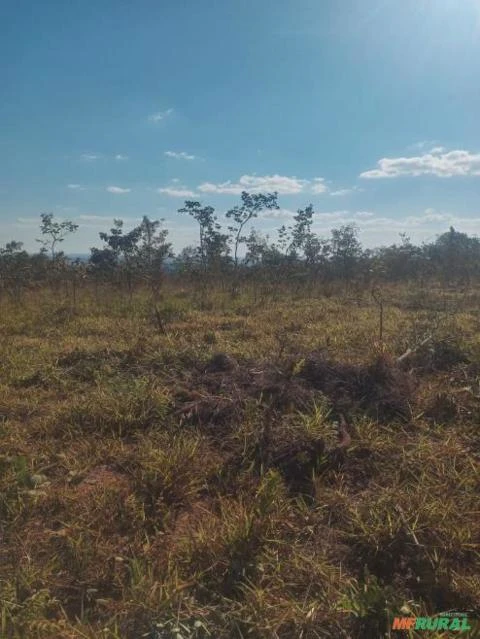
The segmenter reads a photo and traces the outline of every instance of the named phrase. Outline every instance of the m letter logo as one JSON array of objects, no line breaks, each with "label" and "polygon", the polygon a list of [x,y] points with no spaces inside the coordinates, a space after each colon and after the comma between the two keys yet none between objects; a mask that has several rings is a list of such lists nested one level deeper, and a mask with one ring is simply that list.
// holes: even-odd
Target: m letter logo
[{"label": "m letter logo", "polygon": [[416,617],[395,617],[393,621],[392,630],[408,630],[414,627],[416,621]]}]

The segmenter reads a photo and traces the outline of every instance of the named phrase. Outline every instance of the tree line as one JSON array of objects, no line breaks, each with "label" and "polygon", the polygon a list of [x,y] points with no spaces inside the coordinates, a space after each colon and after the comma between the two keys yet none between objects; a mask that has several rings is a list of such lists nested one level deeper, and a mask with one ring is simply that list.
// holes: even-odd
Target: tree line
[{"label": "tree line", "polygon": [[39,253],[28,253],[20,242],[13,240],[0,249],[0,291],[16,297],[24,290],[42,286],[46,283],[57,288],[64,286],[75,297],[79,284],[92,282],[97,288],[105,285],[118,288],[130,296],[139,285],[147,287],[157,300],[162,286],[167,259],[172,277],[182,277],[201,287],[207,287],[215,281],[231,288],[232,293],[238,292],[243,284],[250,282],[273,286],[280,283],[297,287],[341,283],[347,288],[353,285],[362,287],[382,282],[414,281],[423,284],[434,279],[445,285],[468,285],[480,275],[480,240],[451,228],[431,242],[415,246],[406,234],[400,234],[400,241],[391,245],[370,249],[363,248],[359,238],[359,228],[354,224],[347,224],[332,230],[329,237],[321,237],[313,231],[314,209],[311,204],[297,211],[290,226],[281,225],[273,239],[255,229],[252,222],[263,212],[278,209],[278,193],[256,194],[242,192],[240,203],[226,212],[223,227],[212,206],[204,206],[198,201],[187,200],[177,212],[191,217],[198,226],[198,244],[185,248],[175,256],[162,220],[151,220],[145,215],[139,225],[126,233],[122,219],[114,219],[112,229],[98,234],[104,246],[91,248],[88,261],[70,259],[59,248],[67,236],[77,231],[78,225],[68,220],[58,221],[51,212],[40,214]]}]

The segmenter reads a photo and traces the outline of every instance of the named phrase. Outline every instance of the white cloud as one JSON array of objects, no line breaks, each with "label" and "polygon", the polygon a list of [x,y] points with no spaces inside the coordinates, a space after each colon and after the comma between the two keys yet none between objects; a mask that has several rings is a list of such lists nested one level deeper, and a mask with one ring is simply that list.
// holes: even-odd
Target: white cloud
[{"label": "white cloud", "polygon": [[119,154],[115,155],[115,160],[119,161],[123,161],[128,160],[128,156],[126,155]]},{"label": "white cloud", "polygon": [[94,161],[99,159],[102,157],[98,154],[89,154],[85,153],[80,156],[82,160],[89,161]]},{"label": "white cloud", "polygon": [[176,159],[192,160],[196,160],[196,156],[183,152],[165,151],[164,154],[168,157]]},{"label": "white cloud", "polygon": [[76,190],[83,190],[84,186],[83,188],[80,184],[77,184],[71,183],[67,185],[68,190],[69,189]]},{"label": "white cloud", "polygon": [[152,122],[156,123],[164,119],[173,113],[173,108],[170,108],[165,111],[161,112],[157,112],[153,114],[150,115],[148,119]]},{"label": "white cloud", "polygon": [[268,176],[244,175],[235,183],[230,181],[216,184],[209,182],[202,183],[197,189],[203,193],[231,194],[238,195],[243,191],[254,193],[263,192],[271,192],[275,191],[281,194],[297,194],[306,191],[309,187],[312,193],[319,194],[328,191],[323,178],[315,178],[313,182],[295,177],[281,176],[276,174]]},{"label": "white cloud", "polygon": [[475,154],[464,150],[456,150],[448,151],[442,147],[435,147],[429,152],[420,156],[392,158],[383,158],[377,162],[377,168],[362,173],[360,177],[368,179],[394,178],[404,176],[411,176],[432,175],[444,178],[456,176],[480,176],[480,153]]},{"label": "white cloud", "polygon": [[329,222],[333,221],[346,220],[346,218],[352,215],[349,211],[345,211],[339,210],[341,211],[324,212],[316,213],[314,218],[317,225],[323,222]]},{"label": "white cloud", "polygon": [[316,178],[314,179],[314,183],[312,186],[312,193],[317,194],[319,194],[324,193],[328,191],[328,187],[326,186],[324,178]]},{"label": "white cloud", "polygon": [[338,189],[333,191],[329,191],[329,195],[334,197],[338,197],[345,196],[351,194],[355,192],[362,192],[365,190],[364,189],[357,186],[352,186],[354,187]]},{"label": "white cloud", "polygon": [[157,193],[164,194],[171,197],[191,197],[195,196],[195,192],[192,191],[184,187],[173,188],[171,187],[166,187],[162,188],[157,188]]},{"label": "white cloud", "polygon": [[373,217],[375,215],[371,212],[365,211],[359,211],[355,213],[355,217],[364,219]]},{"label": "white cloud", "polygon": [[131,192],[131,188],[124,188],[116,186],[108,186],[106,190],[110,193],[117,194],[123,194]]},{"label": "white cloud", "polygon": [[452,213],[439,212],[432,208],[427,208],[422,215],[404,217],[403,223],[413,227],[423,226],[440,223],[446,227],[453,226],[457,226],[461,227],[460,230],[464,230],[463,227],[467,225],[470,233],[472,229],[478,233],[480,220],[478,217],[462,217]]},{"label": "white cloud", "polygon": [[277,209],[266,210],[261,212],[260,217],[266,219],[272,219],[276,220],[280,219],[292,219],[296,212],[288,209],[281,208]]}]

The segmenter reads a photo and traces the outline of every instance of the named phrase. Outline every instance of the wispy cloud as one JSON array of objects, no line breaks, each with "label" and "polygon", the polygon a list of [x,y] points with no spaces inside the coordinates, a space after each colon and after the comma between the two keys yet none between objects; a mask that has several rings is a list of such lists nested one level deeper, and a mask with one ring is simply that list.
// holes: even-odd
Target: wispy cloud
[{"label": "wispy cloud", "polygon": [[422,151],[426,149],[430,149],[438,145],[438,141],[436,140],[423,140],[412,144],[407,147],[408,150]]},{"label": "wispy cloud", "polygon": [[164,154],[165,156],[176,159],[192,160],[196,160],[196,156],[183,152],[165,151]]},{"label": "wispy cloud", "polygon": [[69,183],[71,184],[67,184],[67,188],[73,190],[83,190],[84,188],[82,185],[73,183]]},{"label": "wispy cloud", "polygon": [[162,120],[163,120],[172,114],[174,110],[173,108],[170,108],[164,111],[160,111],[150,115],[148,119],[152,122],[156,123]]},{"label": "wispy cloud", "polygon": [[330,192],[330,195],[335,197],[340,196],[344,196],[350,194],[352,191],[352,189],[341,189],[334,191]]},{"label": "wispy cloud", "polygon": [[123,154],[119,154],[111,155],[100,153],[84,153],[80,155],[80,159],[85,162],[93,162],[101,159],[106,160],[114,159],[116,161],[124,161],[128,160],[128,155]]},{"label": "wispy cloud", "polygon": [[374,213],[367,211],[359,211],[355,213],[355,217],[362,219],[365,219],[374,217]]},{"label": "wispy cloud", "polygon": [[117,194],[125,194],[131,192],[131,188],[124,188],[116,186],[108,186],[106,190],[110,193]]},{"label": "wispy cloud", "polygon": [[348,218],[353,217],[354,214],[349,211],[343,210],[338,210],[340,211],[319,212],[315,214],[314,223],[314,228],[326,223],[330,224],[332,222],[346,222]]},{"label": "wispy cloud", "polygon": [[39,225],[40,224],[40,220],[39,218],[31,217],[18,217],[16,221],[22,225],[33,226]]},{"label": "wispy cloud", "polygon": [[229,181],[221,183],[204,182],[198,186],[198,190],[204,193],[231,194],[239,195],[243,191],[247,191],[252,193],[265,192],[272,192],[276,191],[280,194],[296,194],[308,191],[315,194],[325,193],[328,189],[324,182],[324,178],[316,178],[312,181],[295,177],[283,176],[277,174],[268,176],[245,175],[241,176],[237,183]]},{"label": "wispy cloud", "polygon": [[343,188],[332,191],[329,191],[329,195],[333,197],[339,197],[349,195],[355,192],[362,192],[365,190],[364,189],[357,186],[352,186],[354,187],[347,188]]},{"label": "wispy cloud", "polygon": [[428,152],[419,156],[391,158],[383,158],[377,162],[377,168],[361,173],[360,177],[366,179],[377,179],[410,176],[415,177],[425,175],[431,175],[444,178],[459,176],[480,176],[480,153],[474,153],[464,150],[456,150],[448,151],[443,147],[435,147]]},{"label": "wispy cloud", "polygon": [[85,221],[104,221],[113,220],[112,216],[91,215],[89,214],[83,214],[78,216],[78,220]]},{"label": "wispy cloud", "polygon": [[195,192],[188,189],[184,187],[170,187],[158,188],[156,192],[172,197],[192,197],[196,195]]}]

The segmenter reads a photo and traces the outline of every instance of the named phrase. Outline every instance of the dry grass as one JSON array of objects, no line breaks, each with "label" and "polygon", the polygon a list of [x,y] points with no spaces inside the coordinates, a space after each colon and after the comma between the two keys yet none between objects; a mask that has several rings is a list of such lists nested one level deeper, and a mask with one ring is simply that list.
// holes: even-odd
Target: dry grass
[{"label": "dry grass", "polygon": [[[385,290],[384,345],[377,344],[377,309],[369,296],[310,298],[285,295],[274,300],[245,293],[234,300],[214,289],[205,299],[174,288],[165,293],[160,311],[166,334],[160,331],[147,297],[138,292],[131,304],[110,293],[97,300],[84,290],[74,310],[44,290],[15,304],[3,302],[0,337],[0,637],[7,639],[118,639],[259,638],[390,638],[391,619],[403,609],[426,615],[454,608],[476,608],[480,601],[479,558],[480,350],[477,291],[456,298],[452,292],[432,291],[422,296],[405,288]],[[353,444],[344,456],[331,455],[336,443],[334,422],[341,410],[349,417]],[[432,341],[400,369],[393,359],[430,331]]]}]

